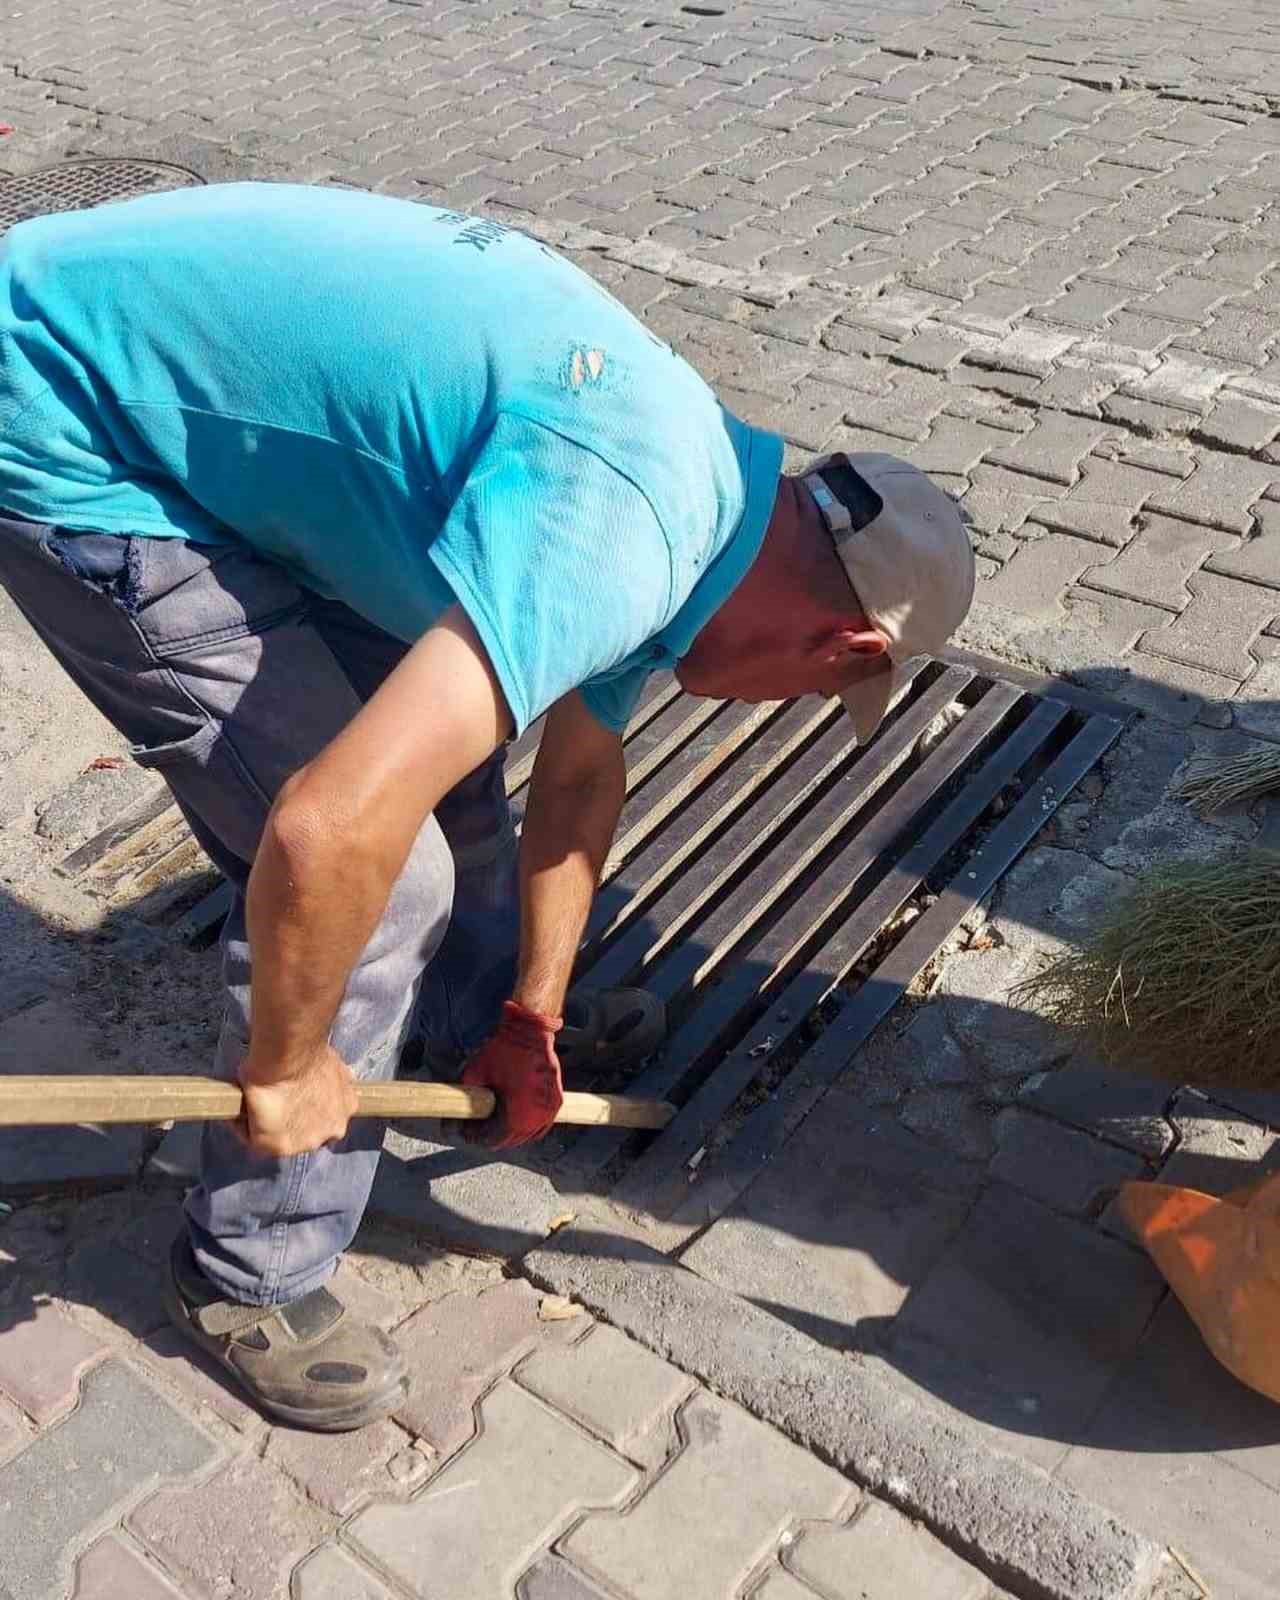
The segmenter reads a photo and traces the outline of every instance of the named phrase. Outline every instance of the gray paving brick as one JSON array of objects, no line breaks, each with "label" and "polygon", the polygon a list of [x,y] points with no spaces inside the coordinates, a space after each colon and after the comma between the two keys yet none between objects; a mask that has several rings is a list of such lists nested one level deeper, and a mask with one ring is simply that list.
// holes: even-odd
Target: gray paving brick
[{"label": "gray paving brick", "polygon": [[895,1314],[962,1223],[980,1180],[979,1169],[960,1161],[941,1161],[935,1149],[884,1119],[857,1097],[856,1078],[851,1093],[832,1091],[824,1100],[821,1116],[811,1117],[779,1156],[726,1214],[682,1256],[682,1265],[762,1305],[824,1343],[850,1348],[865,1339],[864,1327]]},{"label": "gray paving brick", "polygon": [[1165,516],[1149,516],[1140,534],[1117,558],[1084,573],[1084,585],[1181,612],[1193,598],[1186,579],[1212,554],[1238,547],[1234,537],[1202,525]]},{"label": "gray paving brick", "polygon": [[1037,477],[1070,485],[1076,481],[1084,457],[1108,435],[1107,425],[1057,413],[1042,414],[1033,429],[1013,442],[992,453],[990,459],[997,464]]},{"label": "gray paving brick", "polygon": [[217,1456],[213,1442],[172,1407],[130,1367],[112,1359],[84,1378],[80,1405],[64,1422],[45,1431],[0,1470],[0,1515],[22,1530],[22,1538],[0,1541],[0,1587],[25,1600],[40,1600],[64,1593],[68,1561],[82,1542],[158,1484],[198,1473]]},{"label": "gray paving brick", "polygon": [[1000,429],[943,415],[934,424],[927,440],[899,451],[923,470],[932,474],[950,474],[965,477],[986,457],[1007,442],[1008,435]]},{"label": "gray paving brick", "polygon": [[[268,1436],[264,1459],[284,1472],[316,1505],[336,1516],[347,1515],[364,1499],[388,1495],[397,1481],[388,1468],[392,1458],[405,1451],[408,1441],[402,1430],[384,1420],[350,1433],[325,1435],[275,1425]],[[428,1469],[428,1458],[422,1455],[419,1470],[407,1474],[406,1487],[413,1487]]]},{"label": "gray paving brick", "polygon": [[1195,472],[1181,484],[1172,484],[1151,497],[1149,503],[1153,510],[1175,517],[1236,533],[1246,533],[1251,525],[1250,509],[1280,476],[1280,469],[1238,456],[1215,453],[1202,454]]},{"label": "gray paving brick", "polygon": [[1084,575],[1098,569],[1101,549],[1095,540],[1054,531],[1024,543],[1011,561],[997,576],[979,588],[976,598],[986,604],[998,606],[1034,618],[1051,618],[1060,614],[1060,597],[1066,588],[1079,582]]},{"label": "gray paving brick", "polygon": [[1251,453],[1270,443],[1280,429],[1280,407],[1224,393],[1206,417],[1195,428],[1192,437],[1214,448],[1240,453]]},{"label": "gray paving brick", "polygon": [[161,1489],[127,1518],[129,1530],[159,1556],[170,1570],[186,1579],[199,1591],[266,1598],[281,1593],[293,1568],[330,1530],[332,1522],[288,1485],[287,1480],[252,1456],[237,1459],[198,1485]]},{"label": "gray paving brick", "polygon": [[1003,1447],[1047,1466],[1061,1458],[1084,1418],[1093,1415],[1112,1378],[1136,1347],[1165,1287],[1146,1257],[1078,1222],[1063,1218],[1028,1198],[1014,1204],[1009,1190],[992,1189],[979,1201],[963,1231],[896,1319],[888,1338],[888,1356],[926,1389],[998,1429]]},{"label": "gray paving brick", "polygon": [[1139,641],[1139,651],[1163,655],[1181,663],[1242,681],[1254,671],[1255,659],[1249,646],[1280,612],[1280,596],[1274,590],[1207,573],[1193,573],[1186,581],[1194,599],[1171,625],[1146,635]]},{"label": "gray paving brick", "polygon": [[849,1526],[810,1528],[786,1554],[787,1566],[832,1600],[899,1600],[908,1595],[928,1596],[930,1600],[986,1600],[990,1588],[984,1575],[958,1557],[922,1528],[915,1527],[901,1514],[881,1501],[868,1500]]},{"label": "gray paving brick", "polygon": [[334,1543],[324,1545],[303,1560],[295,1570],[291,1581],[290,1600],[395,1600],[391,1593],[372,1572],[357,1561],[352,1555]]},{"label": "gray paving brick", "polygon": [[1221,1195],[1280,1165],[1280,1145],[1275,1132],[1251,1120],[1237,1116],[1192,1091],[1182,1091],[1175,1099],[1168,1114],[1177,1135],[1177,1146],[1160,1169],[1159,1181]]},{"label": "gray paving brick", "polygon": [[1195,424],[1195,414],[1178,408],[1135,398],[1122,392],[1107,397],[1101,404],[1102,414],[1106,419],[1122,423],[1140,436],[1159,439],[1187,434]]},{"label": "gray paving brick", "polygon": [[442,1456],[450,1454],[474,1432],[473,1409],[482,1392],[548,1335],[548,1326],[537,1321],[537,1296],[526,1282],[511,1279],[477,1296],[457,1294],[423,1308],[398,1328],[396,1336],[415,1380],[408,1400],[395,1415],[402,1425],[426,1440]]},{"label": "gray paving brick", "polygon": [[1169,1084],[1075,1066],[1040,1075],[1026,1083],[1019,1098],[1022,1104],[1150,1160],[1163,1156],[1174,1142],[1174,1130],[1164,1111],[1171,1097]]},{"label": "gray paving brick", "polygon": [[742,1411],[706,1393],[699,1393],[682,1409],[680,1423],[684,1447],[669,1468],[625,1517],[601,1514],[588,1517],[563,1544],[567,1557],[639,1600],[675,1600],[692,1592],[732,1594],[788,1527],[803,1520],[833,1518],[856,1497],[857,1491],[841,1476]]},{"label": "gray paving brick", "polygon": [[541,1560],[525,1574],[516,1588],[516,1600],[609,1600],[608,1596],[587,1578],[563,1561],[554,1557],[548,1557]]},{"label": "gray paving brick", "polygon": [[682,1373],[614,1330],[599,1326],[572,1346],[540,1349],[518,1368],[518,1382],[559,1410],[573,1417],[624,1455],[648,1465],[659,1464],[669,1444],[664,1423],[678,1402],[687,1396],[691,1383]]},{"label": "gray paving brick", "polygon": [[[428,1490],[407,1506],[376,1504],[358,1515],[345,1531],[348,1541],[415,1594],[443,1593],[457,1598],[503,1593],[541,1548],[547,1546],[586,1508],[618,1504],[634,1487],[638,1478],[632,1468],[513,1384],[503,1383],[482,1404],[483,1428],[475,1443],[433,1480]],[[523,1487],[514,1498],[499,1486],[515,1481]],[[461,1493],[479,1485],[481,1493]]]},{"label": "gray paving brick", "polygon": [[833,431],[843,419],[849,398],[846,389],[812,379],[802,379],[788,395],[768,395],[746,390],[724,389],[720,396],[727,407],[752,424],[781,434],[784,438],[804,449],[816,452],[823,450]]},{"label": "gray paving brick", "polygon": [[1040,308],[1039,315],[1045,322],[1065,324],[1074,328],[1092,329],[1104,323],[1127,304],[1132,297],[1131,291],[1113,284],[1083,280],[1074,284],[1049,304]]},{"label": "gray paving brick", "polygon": [[1143,1175],[1144,1163],[1139,1156],[1119,1150],[1085,1134],[1016,1108],[1006,1108],[995,1119],[996,1154],[989,1169],[991,1176],[1035,1197],[1056,1211],[1082,1217],[1095,1214],[1105,1193],[1122,1182]]},{"label": "gray paving brick", "polygon": [[[1232,1600],[1270,1600],[1280,1580],[1274,1533],[1278,1511],[1276,1491],[1212,1453],[1158,1448],[1162,1429],[1143,1402],[1118,1385],[1108,1392],[1086,1443],[1075,1445],[1058,1472],[1059,1479],[1093,1500],[1106,1503],[1132,1523],[1176,1547],[1210,1587],[1208,1592],[1232,1596]],[[1231,1516],[1221,1519],[1208,1515],[1208,1507],[1231,1506]]]},{"label": "gray paving brick", "polygon": [[179,1592],[155,1563],[116,1534],[111,1534],[93,1545],[78,1562],[76,1573],[75,1600],[155,1600],[183,1600]]}]

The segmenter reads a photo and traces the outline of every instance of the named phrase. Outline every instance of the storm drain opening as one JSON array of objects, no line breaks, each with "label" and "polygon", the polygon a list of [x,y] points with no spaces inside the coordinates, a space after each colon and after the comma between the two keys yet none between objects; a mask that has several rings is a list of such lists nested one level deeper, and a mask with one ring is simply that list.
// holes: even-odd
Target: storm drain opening
[{"label": "storm drain opening", "polygon": [[187,169],[164,162],[118,158],[88,158],[60,163],[25,174],[0,180],[0,233],[21,222],[40,215],[88,208],[132,198],[143,194],[199,185],[205,180]]},{"label": "storm drain opening", "polygon": [[[910,662],[886,720],[870,745],[859,749],[841,704],[815,699],[754,705],[690,697],[671,679],[654,679],[626,733],[627,797],[578,961],[577,982],[587,989],[631,984],[657,992],[668,1008],[668,1037],[656,1056],[623,1072],[565,1074],[568,1086],[672,1100],[680,1109],[667,1128],[655,1136],[608,1129],[560,1129],[524,1155],[567,1193],[594,1192],[649,1215],[709,1220],[731,1204],[850,1063],[859,1048],[1123,730],[1129,711],[1066,685],[1039,681],[978,657]],[[169,926],[193,947],[212,942],[231,902],[176,809],[163,794],[149,798],[68,856],[58,869],[114,909]],[[542,729],[536,723],[507,753],[507,789],[519,820]]]},{"label": "storm drain opening", "polygon": [[[578,982],[588,988],[633,983],[658,993],[668,1006],[668,1041],[641,1070],[590,1079],[592,1087],[674,1100],[679,1114],[662,1134],[638,1136],[612,1129],[556,1130],[534,1155],[563,1191],[603,1193],[625,1208],[667,1218],[692,1205],[703,1223],[732,1203],[847,1066],[858,1049],[1120,733],[1130,712],[1062,685],[1046,685],[976,658],[913,661],[892,712],[871,744],[859,750],[840,705],[811,700],[756,707],[691,699],[667,684],[642,708],[628,733],[629,795],[579,962]],[[517,802],[527,777],[524,751],[511,769]]]}]

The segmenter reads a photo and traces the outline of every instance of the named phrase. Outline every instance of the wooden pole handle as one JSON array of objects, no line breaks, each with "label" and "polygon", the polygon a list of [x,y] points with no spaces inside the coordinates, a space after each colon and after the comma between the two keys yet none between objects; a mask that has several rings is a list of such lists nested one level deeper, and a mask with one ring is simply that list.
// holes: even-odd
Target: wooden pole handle
[{"label": "wooden pole handle", "polygon": [[[234,1120],[241,1113],[242,1097],[239,1085],[204,1077],[53,1075],[45,1076],[0,1076],[0,1126],[57,1126],[84,1123],[152,1123],[209,1120]],[[430,1081],[394,1081],[358,1084],[358,1116],[482,1120],[492,1113],[496,1099],[489,1089]],[[670,1103],[621,1096],[566,1092],[557,1123],[655,1129],[665,1127],[676,1110]]]}]

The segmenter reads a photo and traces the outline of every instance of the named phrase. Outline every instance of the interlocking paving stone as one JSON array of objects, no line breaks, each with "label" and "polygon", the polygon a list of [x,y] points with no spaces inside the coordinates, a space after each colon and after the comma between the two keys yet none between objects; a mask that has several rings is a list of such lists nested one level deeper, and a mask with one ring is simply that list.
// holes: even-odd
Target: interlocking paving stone
[{"label": "interlocking paving stone", "polygon": [[216,1457],[216,1446],[127,1365],[112,1359],[85,1375],[80,1406],[64,1421],[42,1433],[21,1453],[0,1468],[0,1522],[22,1529],[22,1538],[0,1540],[0,1594],[7,1588],[17,1600],[40,1600],[64,1593],[66,1563],[83,1540],[159,1483],[195,1474]]},{"label": "interlocking paving stone", "polygon": [[1136,1346],[1165,1286],[1147,1259],[1125,1245],[996,1185],[981,1197],[961,1233],[897,1317],[887,1337],[887,1357],[933,1394],[998,1429],[1003,1447],[1048,1467],[1057,1461],[1097,1407],[1115,1371]]},{"label": "interlocking paving stone", "polygon": [[[1280,1496],[1271,1488],[1208,1451],[1190,1452],[1176,1447],[1160,1450],[1161,1423],[1120,1388],[1112,1387],[1085,1442],[1073,1447],[1057,1474],[1060,1480],[1184,1553],[1214,1595],[1230,1596],[1232,1600],[1272,1600],[1280,1585],[1280,1550],[1274,1534],[1280,1515]],[[1228,1515],[1214,1516],[1217,1507],[1230,1507]],[[1173,1405],[1196,1403],[1194,1395]]]},{"label": "interlocking paving stone", "polygon": [[857,1491],[841,1476],[738,1408],[701,1391],[682,1409],[679,1420],[685,1448],[646,1494],[625,1515],[594,1514],[577,1527],[563,1545],[568,1558],[638,1600],[682,1600],[691,1593],[730,1596],[793,1522],[832,1519],[855,1498]]},{"label": "interlocking paving stone", "polygon": [[1041,1075],[1026,1084],[1019,1102],[1151,1160],[1163,1156],[1172,1144],[1175,1132],[1163,1112],[1170,1098],[1170,1086],[1165,1083],[1075,1066]]},{"label": "interlocking paving stone", "polygon": [[682,1265],[764,1306],[824,1343],[847,1347],[858,1344],[863,1321],[893,1317],[963,1223],[981,1180],[981,1169],[965,1161],[941,1159],[937,1150],[861,1103],[854,1093],[835,1090],[729,1212],[682,1256]]},{"label": "interlocking paving stone", "polygon": [[1148,516],[1140,535],[1119,556],[1089,569],[1083,576],[1083,585],[1180,612],[1194,599],[1186,580],[1210,555],[1238,548],[1236,537],[1197,523],[1164,516]]},{"label": "interlocking paving stone", "polygon": [[16,1406],[0,1395],[0,1462],[14,1454],[28,1442],[31,1436],[31,1425]]},{"label": "interlocking paving stone", "polygon": [[[1280,739],[1280,659],[1261,660],[1257,669],[1239,690],[1239,696],[1232,704],[1235,724],[1243,731],[1263,738]],[[1258,642],[1259,646],[1266,644],[1266,639]]]},{"label": "interlocking paving stone", "polygon": [[1250,584],[1262,584],[1274,589],[1280,589],[1280,506],[1265,500],[1256,508],[1261,530],[1237,548],[1212,556],[1206,564],[1207,570],[1231,578],[1241,579]]},{"label": "interlocking paving stone", "polygon": [[1099,568],[1099,557],[1106,555],[1097,542],[1053,531],[1024,544],[996,577],[978,587],[975,598],[983,603],[1017,611],[1033,618],[1051,618],[1060,614],[1060,600],[1063,590]]},{"label": "interlocking paving stone", "polygon": [[782,1568],[776,1568],[770,1572],[761,1586],[753,1592],[752,1600],[814,1600],[815,1591],[802,1583],[791,1574]]},{"label": "interlocking paving stone", "polygon": [[129,1530],[199,1591],[233,1596],[235,1600],[275,1600],[287,1583],[290,1570],[331,1530],[331,1520],[312,1506],[277,1473],[252,1456],[236,1460],[198,1485],[160,1490],[129,1516]]},{"label": "interlocking paving stone", "polygon": [[1013,1107],[1000,1111],[994,1123],[997,1152],[989,1168],[991,1176],[1029,1194],[1058,1211],[1084,1217],[1092,1213],[1102,1193],[1144,1173],[1144,1163],[1138,1156],[1109,1146],[1090,1136]]},{"label": "interlocking paving stone", "polygon": [[1082,461],[1109,433],[1105,425],[1059,413],[1041,414],[1034,428],[1015,443],[993,452],[990,458],[993,462],[1030,475],[1069,485],[1075,482]]},{"label": "interlocking paving stone", "polygon": [[175,1328],[166,1326],[143,1341],[142,1352],[149,1365],[176,1387],[185,1400],[209,1408],[219,1419],[245,1434],[256,1434],[264,1425],[263,1414],[254,1406],[231,1374],[193,1344]]},{"label": "interlocking paving stone", "polygon": [[548,1557],[538,1562],[522,1579],[516,1589],[517,1600],[608,1600],[607,1596],[584,1576],[559,1559]]},{"label": "interlocking paving stone", "polygon": [[[390,1492],[394,1483],[387,1466],[408,1444],[403,1432],[389,1421],[381,1421],[345,1434],[321,1434],[279,1426],[273,1427],[267,1442],[265,1460],[283,1470],[316,1504],[337,1517],[349,1513],[361,1500]],[[424,1456],[421,1464],[424,1474],[428,1463]]]},{"label": "interlocking paving stone", "polygon": [[1255,659],[1249,647],[1280,612],[1280,595],[1274,590],[1207,573],[1194,573],[1186,580],[1193,599],[1171,625],[1142,636],[1139,651],[1164,655],[1183,664],[1244,681],[1255,669]]},{"label": "interlocking paving stone", "polygon": [[392,1594],[372,1572],[358,1564],[353,1555],[334,1544],[326,1544],[306,1558],[294,1571],[289,1600],[394,1600]]},{"label": "interlocking paving stone", "polygon": [[1214,453],[1202,457],[1195,473],[1184,481],[1152,496],[1149,503],[1154,511],[1231,532],[1246,533],[1250,526],[1249,508],[1255,505],[1266,489],[1280,478],[1280,469],[1239,456]]},{"label": "interlocking paving stone", "polygon": [[690,1390],[690,1381],[677,1370],[613,1329],[601,1326],[570,1347],[548,1348],[536,1352],[518,1369],[518,1381],[553,1406],[576,1419],[621,1452],[651,1465],[650,1443],[665,1451],[665,1433],[653,1441],[646,1439]]},{"label": "interlocking paving stone", "polygon": [[0,1333],[0,1389],[42,1426],[75,1405],[84,1374],[93,1364],[109,1354],[109,1347],[103,1339],[87,1334],[51,1305],[36,1305],[28,1318],[14,1322],[5,1316]]},{"label": "interlocking paving stone", "polygon": [[1159,1181],[1199,1189],[1207,1193],[1221,1195],[1280,1165],[1280,1146],[1274,1131],[1232,1113],[1192,1092],[1180,1093],[1168,1114],[1178,1136],[1178,1146],[1160,1169]]},{"label": "interlocking paving stone", "polygon": [[482,1402],[482,1428],[474,1444],[445,1468],[413,1502],[403,1506],[377,1504],[360,1513],[345,1531],[346,1537],[379,1568],[425,1600],[463,1600],[507,1594],[521,1571],[587,1507],[616,1505],[637,1485],[637,1473],[627,1464],[509,1381],[501,1384]]},{"label": "interlocking paving stone", "polygon": [[473,1407],[484,1390],[548,1335],[549,1325],[538,1322],[538,1297],[526,1282],[512,1279],[476,1296],[460,1293],[421,1309],[397,1329],[396,1339],[408,1363],[413,1382],[409,1398],[396,1413],[397,1420],[443,1455],[450,1454],[474,1432]]},{"label": "interlocking paving stone", "polygon": [[985,1600],[989,1590],[985,1576],[882,1501],[867,1501],[849,1527],[808,1529],[786,1555],[786,1564],[821,1593],[835,1600],[902,1600],[908,1596],[927,1596],[929,1600]]},{"label": "interlocking paving stone", "polygon": [[110,1534],[89,1548],[77,1565],[74,1600],[181,1600],[180,1593],[156,1564],[115,1534]]},{"label": "interlocking paving stone", "polygon": [[387,1134],[370,1202],[370,1212],[410,1226],[442,1247],[485,1251],[504,1256],[517,1255],[545,1237],[551,1220],[564,1206],[546,1176],[505,1162],[488,1160],[392,1129]]}]

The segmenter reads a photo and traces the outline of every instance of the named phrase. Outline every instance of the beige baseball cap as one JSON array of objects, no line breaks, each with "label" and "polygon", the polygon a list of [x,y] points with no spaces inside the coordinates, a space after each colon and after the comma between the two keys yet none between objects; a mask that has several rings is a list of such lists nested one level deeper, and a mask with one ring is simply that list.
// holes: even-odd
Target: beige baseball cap
[{"label": "beige baseball cap", "polygon": [[857,682],[841,694],[860,744],[870,741],[888,708],[898,676],[894,669],[918,654],[938,654],[968,612],[973,599],[976,569],[968,533],[956,502],[909,462],[888,454],[865,452],[830,456],[814,464],[802,477],[828,528],[862,611],[890,641],[886,669]]}]

